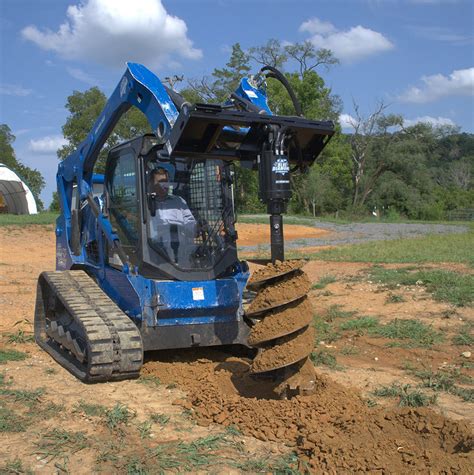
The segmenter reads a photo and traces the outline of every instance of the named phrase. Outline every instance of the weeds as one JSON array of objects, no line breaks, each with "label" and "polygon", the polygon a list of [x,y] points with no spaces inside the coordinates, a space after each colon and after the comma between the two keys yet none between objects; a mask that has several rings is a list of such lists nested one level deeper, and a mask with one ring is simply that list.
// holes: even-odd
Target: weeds
[{"label": "weeds", "polygon": [[345,321],[345,322],[341,323],[339,328],[344,331],[346,330],[357,331],[360,333],[365,333],[365,330],[376,328],[379,324],[377,317],[363,316],[358,318]]},{"label": "weeds", "polygon": [[105,411],[105,421],[110,430],[116,430],[119,426],[128,424],[129,421],[136,416],[135,412],[129,410],[127,406],[119,403],[117,403],[114,407]]},{"label": "weeds", "polygon": [[82,413],[90,417],[94,417],[103,416],[107,413],[107,409],[105,406],[98,404],[87,403],[81,399],[75,406],[74,410]]},{"label": "weeds", "polygon": [[42,460],[50,461],[62,457],[64,465],[67,463],[69,454],[73,454],[88,447],[89,445],[86,435],[82,432],[71,432],[56,428],[43,435],[39,442],[35,443],[37,448],[35,452]]},{"label": "weeds", "polygon": [[389,293],[385,301],[386,304],[392,304],[405,302],[406,300],[403,296],[399,294]]},{"label": "weeds", "polygon": [[0,474],[13,474],[17,475],[18,474],[32,474],[33,472],[28,469],[24,469],[22,461],[18,458],[13,459],[15,460],[7,460],[4,466],[0,468]]},{"label": "weeds", "polygon": [[16,413],[10,409],[6,407],[0,406],[0,433],[7,432],[21,432],[25,431],[26,424],[24,419]]},{"label": "weeds", "polygon": [[332,369],[337,370],[341,370],[344,368],[338,364],[336,358],[333,354],[328,352],[324,350],[317,350],[319,351],[314,351],[310,354],[310,358],[313,363],[317,366],[326,366]]},{"label": "weeds", "polygon": [[328,285],[337,281],[336,277],[334,275],[328,274],[319,279],[319,281],[314,284],[313,283],[312,289],[323,289]]},{"label": "weeds", "polygon": [[456,272],[437,269],[433,270],[429,269],[414,271],[405,268],[399,269],[386,269],[381,267],[371,269],[368,275],[369,279],[377,282],[391,289],[401,285],[409,286],[420,285],[424,286],[428,292],[432,294],[434,299],[439,301],[448,302],[456,306],[471,306],[474,302],[474,275],[466,274],[461,274]]},{"label": "weeds", "polygon": [[326,315],[327,320],[332,321],[337,318],[349,318],[355,315],[358,312],[352,311],[346,311],[342,310],[340,305],[331,305],[328,309]]},{"label": "weeds", "polygon": [[10,389],[0,388],[0,395],[8,396],[13,398],[17,402],[19,402],[31,407],[35,405],[39,402],[41,397],[44,393],[44,389],[40,388],[35,390],[28,390]]},{"label": "weeds", "polygon": [[360,353],[360,349],[353,345],[351,346],[345,346],[340,350],[341,354],[346,355],[356,355]]},{"label": "weeds", "polygon": [[13,349],[0,349],[0,364],[6,363],[8,361],[20,361],[25,360],[28,356],[27,354]]},{"label": "weeds", "polygon": [[139,433],[141,439],[145,439],[150,437],[151,433],[152,422],[148,421],[145,421],[137,425],[137,429]]},{"label": "weeds", "polygon": [[15,333],[11,333],[7,334],[8,339],[9,343],[23,344],[25,343],[34,341],[34,337],[32,334],[26,333],[24,330],[20,329]]},{"label": "weeds", "polygon": [[152,422],[160,424],[162,426],[166,425],[169,422],[170,418],[170,417],[164,414],[160,413],[154,413],[150,415],[150,419]]},{"label": "weeds", "polygon": [[412,319],[403,320],[395,319],[384,325],[379,325],[369,329],[369,333],[375,336],[384,337],[390,339],[408,340],[413,346],[430,347],[435,344],[440,343],[445,339],[442,334],[436,331],[430,326],[418,320]]},{"label": "weeds", "polygon": [[457,335],[452,338],[452,344],[459,346],[474,346],[473,325],[472,323],[467,323],[460,329]]},{"label": "weeds", "polygon": [[319,316],[314,316],[313,320],[313,324],[316,331],[316,337],[317,341],[323,341],[327,343],[331,343],[340,338],[340,334],[334,327],[334,326],[327,322]]},{"label": "weeds", "polygon": [[157,376],[151,375],[146,375],[144,376],[140,376],[140,378],[136,381],[139,383],[149,386],[153,387],[157,387],[161,385],[161,381],[160,380]]},{"label": "weeds", "polygon": [[394,382],[391,386],[383,386],[373,391],[372,395],[380,397],[399,398],[398,406],[403,407],[419,407],[426,406],[436,403],[437,395],[429,396],[417,389],[412,390],[409,384],[402,386]]}]

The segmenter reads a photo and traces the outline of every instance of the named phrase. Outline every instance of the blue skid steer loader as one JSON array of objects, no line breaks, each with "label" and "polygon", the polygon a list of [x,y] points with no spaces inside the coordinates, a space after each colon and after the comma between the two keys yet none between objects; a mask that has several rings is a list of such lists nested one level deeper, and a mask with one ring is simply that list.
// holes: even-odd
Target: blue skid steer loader
[{"label": "blue skid steer loader", "polygon": [[[334,133],[333,122],[308,120],[302,117],[301,108],[285,76],[273,67],[265,66],[256,75],[242,79],[238,88],[223,104],[191,104],[142,65],[128,62],[126,71],[85,140],[58,166],[57,188],[61,209],[56,225],[56,272],[42,272],[38,282],[35,315],[35,341],[60,364],[83,382],[99,382],[133,378],[139,375],[145,351],[238,344],[257,349],[250,371],[275,382],[276,391],[285,397],[311,392],[315,373],[308,359],[315,338],[310,323],[312,314],[307,295],[310,286],[299,261],[284,261],[283,224],[282,215],[291,196],[290,174],[297,170],[304,172],[314,161]],[[249,282],[249,265],[237,257],[234,202],[235,160],[243,167],[258,171],[260,197],[270,215],[271,261],[255,273]],[[109,151],[103,175],[94,174],[94,168],[101,149],[120,117],[132,106],[138,108],[146,117],[153,132],[118,145]],[[280,81],[290,94],[296,110],[295,117],[274,116],[267,104],[266,81],[269,77]]]}]

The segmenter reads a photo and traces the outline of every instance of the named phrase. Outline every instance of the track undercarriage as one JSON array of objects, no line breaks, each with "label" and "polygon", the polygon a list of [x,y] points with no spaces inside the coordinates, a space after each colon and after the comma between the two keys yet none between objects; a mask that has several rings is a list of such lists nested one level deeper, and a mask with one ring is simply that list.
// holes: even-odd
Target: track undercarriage
[{"label": "track undercarriage", "polygon": [[97,285],[83,270],[57,272],[43,272],[39,278],[35,314],[35,338],[37,343],[65,368],[80,380],[86,382],[101,382],[134,378],[138,377],[143,360],[143,352],[140,332],[135,325]]}]

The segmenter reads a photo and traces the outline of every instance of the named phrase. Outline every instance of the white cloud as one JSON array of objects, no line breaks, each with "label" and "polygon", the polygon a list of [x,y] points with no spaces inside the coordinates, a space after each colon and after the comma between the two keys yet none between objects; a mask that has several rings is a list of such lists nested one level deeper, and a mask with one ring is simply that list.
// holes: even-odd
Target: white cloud
[{"label": "white cloud", "polygon": [[16,96],[20,96],[22,97],[30,95],[33,91],[31,89],[27,89],[22,87],[18,85],[10,84],[0,84],[0,94],[5,95]]},{"label": "white cloud", "polygon": [[28,147],[28,150],[40,154],[45,154],[56,153],[57,150],[68,143],[64,137],[60,135],[54,135],[50,136],[46,136],[42,138],[35,140],[30,140]]},{"label": "white cloud", "polygon": [[192,42],[187,35],[187,26],[182,19],[168,14],[160,0],[91,0],[86,0],[78,5],[68,6],[67,17],[56,32],[49,30],[40,30],[37,26],[31,25],[22,30],[23,37],[33,42],[43,49],[53,51],[65,59],[92,61],[114,67],[120,67],[127,61],[141,62],[151,67],[158,67],[164,64],[170,56],[180,56],[190,59],[199,59],[202,55],[201,50],[194,48]]},{"label": "white cloud", "polygon": [[456,95],[467,96],[474,96],[474,67],[461,70],[455,70],[448,76],[439,74],[428,76],[424,76],[420,79],[424,84],[420,87],[412,87],[400,96],[399,100],[403,102],[420,103],[432,102],[443,97]]},{"label": "white cloud", "polygon": [[310,40],[316,48],[324,48],[329,49],[333,52],[335,56],[343,62],[354,62],[365,58],[369,56],[394,49],[393,43],[382,34],[359,25],[346,30],[339,30],[329,22],[324,22],[317,18],[313,18],[304,22],[299,29],[302,32],[306,32],[311,34]]},{"label": "white cloud", "polygon": [[357,120],[349,114],[343,114],[345,113],[339,115],[339,121],[343,129],[353,129],[356,124],[357,124]]},{"label": "white cloud", "polygon": [[78,68],[69,68],[68,66],[67,71],[73,78],[92,86],[97,86],[99,83],[99,81],[87,73],[82,70]]},{"label": "white cloud", "polygon": [[473,35],[464,34],[460,32],[453,30],[449,28],[437,26],[409,26],[408,28],[412,31],[419,37],[430,40],[443,42],[448,43],[455,45],[466,45],[472,43],[474,39]]},{"label": "white cloud", "polygon": [[443,117],[421,116],[423,117],[418,117],[414,119],[404,119],[404,126],[412,126],[419,123],[426,123],[431,125],[434,127],[447,126],[457,126],[451,119]]}]

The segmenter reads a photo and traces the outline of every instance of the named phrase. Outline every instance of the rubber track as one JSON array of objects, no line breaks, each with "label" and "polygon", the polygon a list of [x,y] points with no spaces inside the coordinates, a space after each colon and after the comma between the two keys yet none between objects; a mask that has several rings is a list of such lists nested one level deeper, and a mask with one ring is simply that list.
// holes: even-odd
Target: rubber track
[{"label": "rubber track", "polygon": [[[101,382],[134,378],[138,377],[143,360],[143,351],[141,338],[138,328],[83,270],[59,272],[44,272],[39,276],[35,317],[35,337],[38,344],[71,373],[84,382]],[[68,345],[61,344],[71,336],[65,332],[46,328],[46,316],[55,311],[50,307],[55,299],[59,300],[69,315],[80,329],[81,338],[86,344],[86,361],[82,362],[74,357],[74,353],[65,349]]]}]

